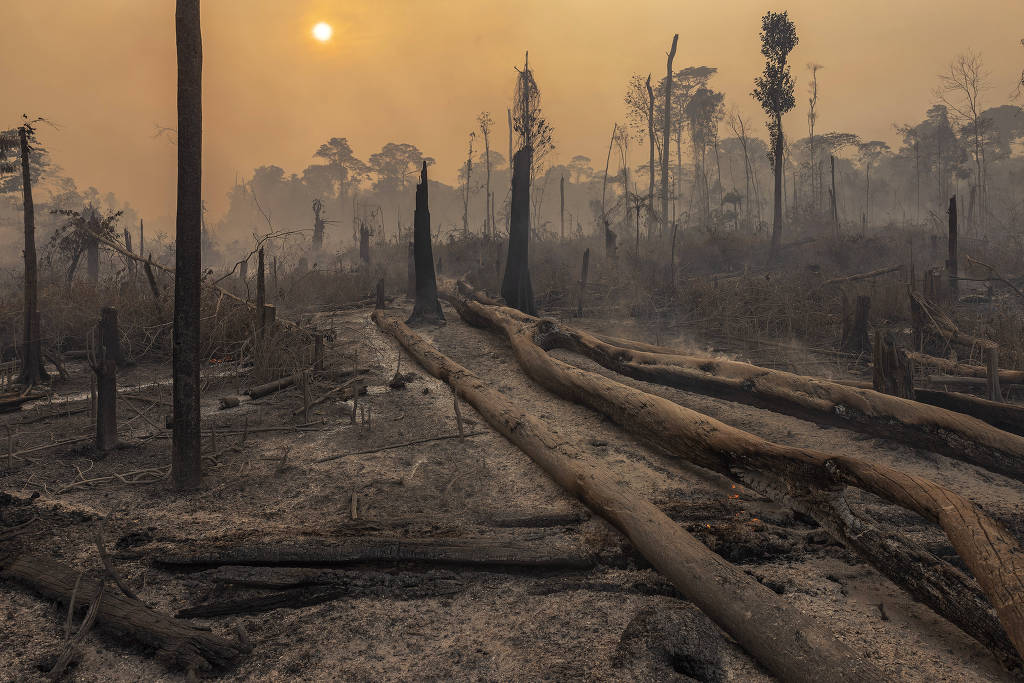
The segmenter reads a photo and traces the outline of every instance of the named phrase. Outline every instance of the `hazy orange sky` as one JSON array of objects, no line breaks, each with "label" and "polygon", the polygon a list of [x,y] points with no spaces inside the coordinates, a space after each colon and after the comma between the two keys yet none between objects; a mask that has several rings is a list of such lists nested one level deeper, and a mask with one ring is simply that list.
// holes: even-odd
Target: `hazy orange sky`
[{"label": "hazy orange sky", "polygon": [[[788,9],[801,41],[792,56],[799,105],[785,120],[788,134],[806,136],[807,62],[821,63],[818,130],[841,130],[895,142],[892,124],[918,121],[932,102],[936,76],[958,52],[980,50],[992,77],[987,104],[1005,103],[1024,64],[1024,0],[794,0],[781,5],[745,0],[698,2],[655,0],[524,0],[498,3],[492,0],[203,0],[204,80],[204,193],[214,218],[226,208],[225,194],[237,175],[248,175],[256,165],[273,163],[299,173],[320,143],[333,136],[347,137],[363,160],[388,141],[413,143],[438,160],[437,177],[453,183],[478,112],[489,109],[497,122],[498,150],[507,146],[504,112],[513,87],[514,69],[528,48],[548,117],[555,129],[558,161],[585,153],[601,166],[613,121],[624,121],[623,95],[631,73],[663,75],[672,32],[681,34],[675,66],[706,64],[720,69],[712,85],[726,93],[726,103],[757,119],[757,133],[764,135],[761,112],[748,95],[763,63],[759,50],[760,17],[767,9]],[[144,218],[174,215],[175,150],[164,138],[154,138],[155,125],[175,126],[174,0],[0,0],[5,49],[4,96],[0,102],[0,127],[15,126],[23,112],[52,119],[61,129],[40,131],[56,162],[84,188],[91,185],[131,202]],[[316,43],[310,30],[317,21],[331,22],[336,32],[329,44]]]}]

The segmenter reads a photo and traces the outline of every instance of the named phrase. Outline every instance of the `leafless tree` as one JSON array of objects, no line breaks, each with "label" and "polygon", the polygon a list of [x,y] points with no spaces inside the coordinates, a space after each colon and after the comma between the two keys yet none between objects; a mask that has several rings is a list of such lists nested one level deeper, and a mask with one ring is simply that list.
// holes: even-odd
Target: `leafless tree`
[{"label": "leafless tree", "polygon": [[947,107],[954,120],[971,139],[971,154],[975,164],[975,183],[980,207],[979,216],[986,217],[987,209],[986,168],[984,143],[985,123],[981,114],[983,110],[982,101],[983,92],[989,88],[989,74],[985,68],[980,53],[969,51],[956,57],[950,64],[946,73],[939,75],[939,85],[934,92],[939,101]]},{"label": "leafless tree", "polygon": [[178,170],[175,254],[175,302],[173,318],[173,432],[171,474],[173,484],[178,490],[199,488],[201,481],[200,367],[201,226],[202,222],[201,176],[202,140],[202,48],[200,24],[200,0],[177,0],[175,18],[178,74],[177,93],[178,123]]}]

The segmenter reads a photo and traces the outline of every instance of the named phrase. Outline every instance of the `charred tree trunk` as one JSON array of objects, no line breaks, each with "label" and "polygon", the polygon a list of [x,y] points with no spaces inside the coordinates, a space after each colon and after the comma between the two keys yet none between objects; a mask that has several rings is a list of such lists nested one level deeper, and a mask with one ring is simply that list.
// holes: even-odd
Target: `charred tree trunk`
[{"label": "charred tree trunk", "polygon": [[264,333],[265,322],[264,321],[264,310],[266,303],[265,270],[265,260],[264,249],[261,247],[258,251],[257,276],[256,285],[256,307],[255,311],[257,336],[262,337]]},{"label": "charred tree trunk", "polygon": [[101,318],[99,323],[93,368],[96,376],[97,399],[96,404],[96,448],[101,452],[106,452],[115,448],[118,442],[117,431],[117,358],[121,355],[118,337],[117,312],[114,307],[107,307],[101,310]]},{"label": "charred tree trunk", "polygon": [[314,226],[312,238],[312,251],[315,255],[322,251],[323,245],[324,230],[325,224],[321,217],[322,205],[319,199],[313,201],[314,219]]},{"label": "charred tree trunk", "polygon": [[842,347],[846,351],[857,353],[868,351],[872,348],[868,330],[868,323],[870,311],[870,297],[863,295],[857,295],[854,311],[844,311]]},{"label": "charred tree trunk", "polygon": [[359,236],[359,249],[360,259],[365,263],[370,263],[370,242],[369,244],[370,230],[364,225],[360,225]]},{"label": "charred tree trunk", "polygon": [[654,203],[655,173],[655,142],[654,119],[654,93],[651,84],[651,75],[649,74],[645,83],[648,96],[648,101],[647,122],[649,145],[649,176],[647,209],[648,217],[647,223],[648,227],[648,239],[655,224],[653,219],[655,214]]},{"label": "charred tree trunk", "polygon": [[953,303],[957,300],[959,288],[958,281],[958,237],[957,214],[957,206],[956,195],[949,198],[948,217],[948,251],[946,264],[949,281],[949,287]]},{"label": "charred tree trunk", "polygon": [[31,183],[30,164],[30,151],[28,141],[28,130],[23,125],[19,130],[19,137],[23,192],[24,246],[24,309],[23,350],[20,382],[26,386],[36,385],[49,377],[43,367],[38,307],[38,289],[37,258],[35,244],[34,206]]},{"label": "charred tree trunk", "polygon": [[416,279],[415,256],[415,247],[414,242],[409,242],[408,247],[407,280],[407,287],[406,296],[411,300],[415,300],[416,296]]},{"label": "charred tree trunk", "polygon": [[143,258],[144,255],[144,224],[143,219],[140,219],[139,234],[139,250],[138,255]]},{"label": "charred tree trunk", "polygon": [[175,303],[173,317],[173,424],[171,478],[175,488],[182,490],[199,488],[201,480],[200,367],[201,238],[202,212],[201,187],[202,157],[202,49],[199,0],[177,0],[175,17],[177,51],[178,169],[175,265]]},{"label": "charred tree trunk", "polygon": [[604,220],[605,254],[606,259],[613,261],[616,259],[617,253],[617,234],[610,229],[608,221]]},{"label": "charred tree trunk", "polygon": [[552,432],[524,406],[515,405],[461,365],[456,364],[398,321],[376,312],[372,315],[378,326],[395,337],[429,373],[451,384],[458,395],[476,408],[486,420],[543,468],[556,482],[622,531],[649,561],[705,613],[761,663],[783,680],[814,682],[822,680],[871,681],[882,675],[874,667],[773,593],[712,552],[650,502],[618,482],[619,477],[595,461],[589,454]]},{"label": "charred tree trunk", "polygon": [[675,34],[667,58],[667,71],[665,89],[664,118],[663,125],[663,153],[661,167],[661,214],[662,233],[667,232],[669,217],[668,205],[669,197],[669,157],[670,141],[673,74],[672,67],[677,48],[678,34]]},{"label": "charred tree trunk", "polygon": [[590,249],[588,248],[584,251],[581,269],[581,275],[579,283],[579,295],[577,309],[577,317],[583,318],[584,300],[588,276]]},{"label": "charred tree trunk", "polygon": [[907,399],[914,400],[913,371],[913,363],[905,352],[897,347],[892,333],[876,330],[873,345],[873,386],[875,391]]},{"label": "charred tree trunk", "polygon": [[160,291],[155,278],[155,275],[152,268],[152,256],[150,253],[148,260],[144,262],[144,268],[147,278],[154,300],[158,302],[160,297]]},{"label": "charred tree trunk", "polygon": [[770,264],[776,263],[779,256],[782,244],[783,222],[783,187],[783,153],[784,149],[781,116],[776,115],[774,123],[775,129],[773,156],[774,168],[774,202],[773,223],[769,259]]},{"label": "charred tree trunk", "polygon": [[[112,592],[105,592],[98,610],[96,621],[99,627],[121,637],[128,637],[158,651],[172,664],[183,669],[201,672],[223,670],[234,664],[243,652],[248,652],[250,648],[205,631],[196,629],[193,624],[179,620],[152,610],[140,602]],[[101,588],[100,582],[90,578],[82,578],[79,584],[80,572],[45,556],[21,554],[3,568],[3,576],[27,586],[47,598],[66,604],[75,596],[75,604],[83,607],[95,600]]]},{"label": "charred tree trunk", "polygon": [[565,241],[565,178],[562,176],[559,183],[560,191],[560,237],[561,241]]},{"label": "charred tree trunk", "polygon": [[113,307],[104,307],[101,312],[101,320],[100,324],[101,340],[107,358],[113,360],[120,369],[129,365],[120,343],[119,325],[117,309]]},{"label": "charred tree trunk", "polygon": [[835,176],[835,159],[834,155],[830,155],[831,179],[831,190],[830,194],[831,210],[831,216],[833,225],[834,235],[838,237],[840,226],[838,214]]},{"label": "charred tree trunk", "polygon": [[420,182],[416,185],[414,221],[414,241],[413,245],[415,268],[415,305],[408,321],[410,323],[424,320],[435,321],[444,321],[444,316],[438,299],[431,240],[431,225],[428,200],[427,164],[424,160],[421,170]]},{"label": "charred tree trunk", "polygon": [[536,312],[529,270],[530,206],[530,169],[532,161],[532,148],[524,147],[517,152],[513,159],[513,170],[511,200],[511,218],[508,251],[504,276],[500,292],[508,305],[531,315]]}]

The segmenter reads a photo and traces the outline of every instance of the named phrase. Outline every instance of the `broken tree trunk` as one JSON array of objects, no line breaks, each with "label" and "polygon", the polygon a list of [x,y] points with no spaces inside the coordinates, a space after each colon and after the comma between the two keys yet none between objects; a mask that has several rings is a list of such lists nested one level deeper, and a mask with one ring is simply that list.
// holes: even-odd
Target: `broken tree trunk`
[{"label": "broken tree trunk", "polygon": [[407,322],[411,323],[424,320],[433,321],[444,321],[444,315],[437,297],[437,289],[431,241],[431,229],[428,196],[427,164],[425,160],[421,167],[420,182],[416,185],[414,221],[415,300],[414,308]]},{"label": "broken tree trunk", "polygon": [[[868,323],[870,311],[870,297],[863,295],[857,295],[855,309],[851,318],[848,311],[844,310],[843,330],[841,346],[843,350],[850,352],[857,353],[868,351],[872,348],[868,331]],[[844,296],[843,302],[847,301]]]},{"label": "broken tree trunk", "polygon": [[28,141],[29,129],[24,125],[18,128],[19,136],[22,178],[24,238],[24,292],[23,345],[20,381],[25,386],[37,385],[48,376],[43,366],[38,306],[38,291],[37,258],[35,244],[34,205],[32,190],[30,168],[30,151]]},{"label": "broken tree trunk", "polygon": [[153,264],[152,259],[152,255],[150,254],[149,259],[143,262],[144,268],[151,291],[152,294],[155,301],[159,302],[160,297],[160,293],[152,267]]},{"label": "broken tree trunk", "polygon": [[101,319],[100,323],[101,341],[107,358],[113,360],[120,369],[129,365],[121,347],[117,308],[107,306],[101,310]]},{"label": "broken tree trunk", "polygon": [[359,231],[359,248],[360,258],[363,262],[368,264],[370,261],[370,242],[369,244],[370,230],[365,225],[361,224]]},{"label": "broken tree trunk", "polygon": [[249,388],[246,393],[250,398],[255,399],[271,394],[294,385],[296,381],[296,375],[288,375],[277,380],[253,387]]},{"label": "broken tree trunk", "polygon": [[578,318],[583,318],[584,300],[588,276],[590,249],[588,248],[584,251],[581,269],[581,275],[579,283],[579,293],[576,313]]},{"label": "broken tree trunk", "polygon": [[258,253],[256,288],[255,326],[258,337],[262,338],[264,334],[265,326],[264,314],[266,302],[265,273],[265,261],[264,250],[261,246]]},{"label": "broken tree trunk", "polygon": [[96,409],[96,448],[101,452],[107,452],[115,448],[118,442],[117,429],[117,366],[116,358],[120,348],[118,337],[116,308],[106,307],[102,310],[97,337],[97,347],[95,351],[95,359],[92,366],[96,376],[97,398]]},{"label": "broken tree trunk", "polygon": [[956,302],[959,289],[958,280],[958,237],[957,214],[957,206],[956,195],[949,198],[948,217],[948,249],[946,265],[949,281],[949,286],[953,301]]},{"label": "broken tree trunk", "polygon": [[[925,365],[937,368],[949,375],[980,378],[988,378],[990,369],[986,366],[966,364],[952,360],[915,352],[908,352],[908,357],[916,364]],[[998,373],[1000,382],[1011,384],[1024,384],[1024,371],[1000,369]]]},{"label": "broken tree trunk", "polygon": [[819,683],[823,679],[849,681],[877,680],[881,674],[862,657],[838,641],[774,593],[704,546],[653,504],[625,487],[612,472],[597,463],[585,451],[557,436],[523,406],[516,405],[465,368],[450,360],[424,339],[397,320],[375,311],[372,317],[381,329],[395,337],[429,373],[448,383],[495,428],[526,453],[560,485],[622,531],[636,547],[679,590],[770,671],[785,680]]},{"label": "broken tree trunk", "polygon": [[406,297],[411,300],[415,301],[416,295],[416,285],[415,252],[414,243],[410,242],[408,246],[407,286]]},{"label": "broken tree trunk", "polygon": [[906,353],[897,346],[892,332],[876,330],[873,345],[873,387],[875,391],[907,399],[914,399],[913,372],[913,363],[908,358]]},{"label": "broken tree trunk", "polygon": [[177,0],[175,17],[177,58],[178,162],[172,373],[173,381],[173,422],[171,476],[174,487],[179,490],[196,489],[201,485],[200,380],[200,325],[202,270],[201,262],[202,188],[202,50],[199,0]]},{"label": "broken tree trunk", "polygon": [[501,295],[508,305],[531,315],[536,312],[529,269],[530,207],[530,170],[532,162],[532,148],[525,147],[517,151],[513,159],[513,171],[511,197],[511,213],[508,249],[504,276],[501,287]]},{"label": "broken tree trunk", "polygon": [[[154,611],[138,601],[109,591],[104,594],[95,622],[103,629],[110,631],[120,637],[128,637],[158,650],[158,656],[187,671],[192,670],[199,672],[220,671],[234,664],[240,656],[252,648],[196,628],[188,623]],[[79,578],[81,573],[42,555],[22,554],[5,567],[1,575],[29,587],[41,595],[66,605],[75,596],[75,604],[84,607],[92,601],[100,589],[100,582],[87,578]]]},{"label": "broken tree trunk", "polygon": [[994,402],[1001,402],[1002,398],[1000,384],[1000,375],[998,365],[998,347],[995,346],[985,349],[985,358],[987,366],[987,399]]},{"label": "broken tree trunk", "polygon": [[[924,516],[941,527],[992,603],[1006,632],[1019,652],[1024,644],[1024,587],[1018,578],[1024,570],[1024,557],[1015,538],[967,499],[928,480],[852,458],[772,443],[664,399],[551,358],[543,349],[555,346],[572,347],[574,339],[550,320],[538,320],[507,308],[492,307],[455,298],[456,308],[468,323],[501,331],[507,336],[522,367],[533,379],[561,397],[588,405],[662,450],[726,476],[787,505],[796,497],[807,510],[814,510],[814,497],[851,485]],[[948,603],[933,599],[950,587],[942,585],[942,575],[923,577],[941,587],[933,592],[919,591],[913,595],[984,643],[992,635],[978,632],[975,618],[965,620],[960,610],[947,611]],[[926,570],[922,567],[893,565],[895,554],[880,558],[864,557],[901,587],[915,589],[906,579],[911,573],[917,582]]]}]

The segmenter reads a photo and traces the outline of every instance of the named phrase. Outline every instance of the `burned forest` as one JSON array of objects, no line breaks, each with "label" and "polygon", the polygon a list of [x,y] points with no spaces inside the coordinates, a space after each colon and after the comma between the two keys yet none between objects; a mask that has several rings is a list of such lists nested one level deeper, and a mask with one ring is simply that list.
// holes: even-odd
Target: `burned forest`
[{"label": "burned forest", "polygon": [[878,13],[845,3],[799,0],[771,9],[746,0],[706,7],[647,0],[627,8],[594,3],[216,2],[210,0],[68,3],[9,1],[0,10],[8,41],[7,92],[0,106],[0,665],[0,681],[380,680],[593,681],[1010,681],[1024,678],[1024,6],[1002,0],[939,7],[911,0]]}]

